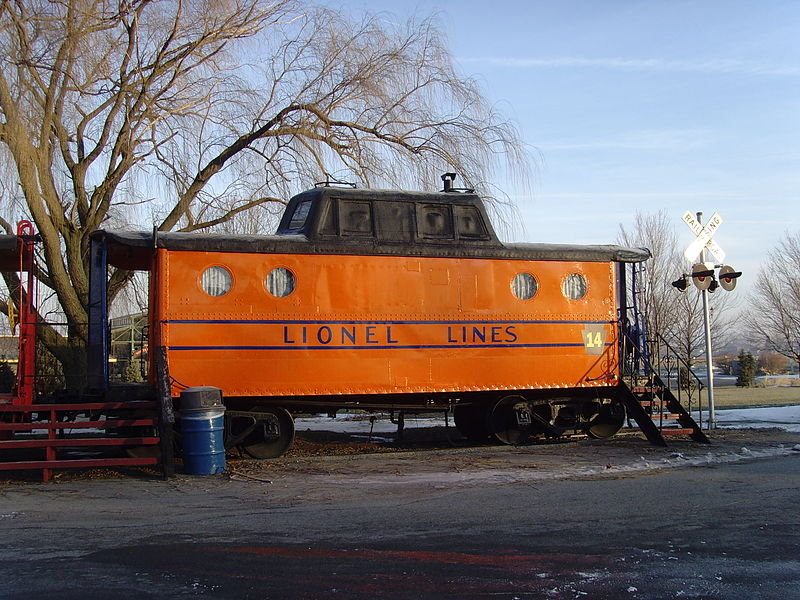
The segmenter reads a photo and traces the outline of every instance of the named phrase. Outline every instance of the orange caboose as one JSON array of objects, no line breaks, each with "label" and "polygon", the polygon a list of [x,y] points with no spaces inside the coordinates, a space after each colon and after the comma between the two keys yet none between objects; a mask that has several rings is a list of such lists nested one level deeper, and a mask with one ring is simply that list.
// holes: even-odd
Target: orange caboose
[{"label": "orange caboose", "polygon": [[[320,186],[291,198],[276,235],[260,236],[102,231],[94,233],[93,261],[150,271],[150,347],[163,349],[175,398],[182,387],[207,385],[221,388],[228,408],[231,436],[255,457],[281,454],[293,439],[292,411],[334,411],[345,408],[416,410],[453,409],[457,428],[469,438],[515,442],[530,434],[556,436],[568,431],[583,431],[600,438],[614,434],[624,422],[625,410],[613,393],[621,381],[618,325],[624,293],[619,282],[620,264],[647,260],[648,251],[623,247],[501,243],[494,232],[480,197],[468,190],[421,193]],[[98,386],[107,374],[94,372]],[[89,348],[101,357],[103,348]]]}]

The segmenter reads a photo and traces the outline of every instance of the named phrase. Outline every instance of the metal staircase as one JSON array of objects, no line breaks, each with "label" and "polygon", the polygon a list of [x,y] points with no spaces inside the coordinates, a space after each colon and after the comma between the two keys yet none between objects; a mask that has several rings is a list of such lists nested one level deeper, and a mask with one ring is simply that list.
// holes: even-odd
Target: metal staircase
[{"label": "metal staircase", "polygon": [[641,430],[653,445],[667,446],[665,437],[674,436],[687,436],[696,442],[711,443],[690,413],[659,376],[654,373],[647,381],[637,381],[633,378],[622,387],[620,394],[629,416],[635,420]]},{"label": "metal staircase", "polygon": [[[637,266],[633,264],[630,281],[630,296],[632,303],[628,307],[627,298],[623,298],[620,323],[620,351],[623,382],[619,390],[619,398],[625,405],[628,416],[634,420],[650,442],[655,445],[667,446],[666,437],[688,436],[692,440],[703,443],[711,443],[691,414],[696,410],[702,423],[702,410],[705,385],[685,360],[660,334],[647,331],[646,322],[639,309],[638,296],[642,291],[637,284]],[[626,274],[623,270],[621,277],[625,289]]]}]

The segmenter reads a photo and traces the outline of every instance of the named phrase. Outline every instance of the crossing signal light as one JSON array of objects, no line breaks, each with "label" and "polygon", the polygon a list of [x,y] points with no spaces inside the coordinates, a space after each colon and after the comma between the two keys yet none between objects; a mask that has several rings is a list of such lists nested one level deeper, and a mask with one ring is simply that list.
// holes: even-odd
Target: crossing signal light
[{"label": "crossing signal light", "polygon": [[701,290],[708,290],[711,286],[714,279],[714,273],[713,268],[709,268],[709,266],[703,263],[699,263],[694,265],[693,266],[691,275],[694,285]]},{"label": "crossing signal light", "polygon": [[688,280],[686,275],[682,275],[680,278],[670,284],[679,290],[682,292],[686,292],[688,285]]},{"label": "crossing signal light", "polygon": [[718,279],[715,275],[714,267],[719,266],[712,263],[700,263],[693,265],[692,274],[684,274],[678,279],[670,284],[681,292],[686,292],[688,287],[690,278],[696,287],[701,290],[708,290],[711,294],[721,287],[727,291],[732,291],[736,286],[737,279],[742,276],[742,272],[737,272],[731,267],[726,265],[719,268]]},{"label": "crossing signal light", "polygon": [[719,280],[722,288],[727,291],[732,291],[736,286],[737,280],[743,273],[735,271],[732,267],[725,265],[719,269]]}]

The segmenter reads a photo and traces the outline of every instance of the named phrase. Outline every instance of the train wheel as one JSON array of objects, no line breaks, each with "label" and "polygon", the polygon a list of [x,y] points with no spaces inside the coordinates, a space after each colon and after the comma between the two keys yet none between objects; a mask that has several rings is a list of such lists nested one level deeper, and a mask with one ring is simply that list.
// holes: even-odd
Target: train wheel
[{"label": "train wheel", "polygon": [[257,459],[265,459],[279,457],[289,449],[293,443],[295,435],[295,429],[293,419],[289,412],[281,408],[267,408],[257,407],[252,410],[259,414],[254,431],[241,442],[241,448],[250,456]]},{"label": "train wheel", "polygon": [[534,409],[530,401],[520,395],[510,395],[502,398],[492,407],[488,421],[490,432],[501,442],[505,444],[514,445],[523,443],[532,432],[533,417],[532,413]]},{"label": "train wheel", "polygon": [[609,403],[600,404],[597,414],[590,421],[586,429],[586,433],[591,437],[597,439],[603,439],[608,438],[616,434],[622,427],[625,421],[626,415],[624,403],[614,400]]},{"label": "train wheel", "polygon": [[486,407],[479,405],[456,405],[454,409],[453,417],[455,425],[459,432],[467,439],[474,442],[485,442],[491,438],[491,434],[489,430],[487,422]]}]

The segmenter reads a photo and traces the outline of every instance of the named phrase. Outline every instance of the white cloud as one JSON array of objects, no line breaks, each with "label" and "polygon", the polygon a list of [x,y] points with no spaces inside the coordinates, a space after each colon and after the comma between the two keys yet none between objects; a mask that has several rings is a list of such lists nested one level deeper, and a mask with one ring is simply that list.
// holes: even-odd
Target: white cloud
[{"label": "white cloud", "polygon": [[670,60],[657,58],[647,59],[611,57],[601,58],[561,57],[528,58],[508,57],[462,57],[458,60],[463,63],[477,63],[516,68],[592,68],[639,71],[686,72],[709,73],[730,73],[795,77],[800,75],[800,67],[787,65],[773,65],[747,61],[727,59],[685,60]]}]

